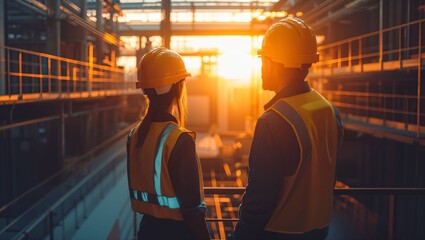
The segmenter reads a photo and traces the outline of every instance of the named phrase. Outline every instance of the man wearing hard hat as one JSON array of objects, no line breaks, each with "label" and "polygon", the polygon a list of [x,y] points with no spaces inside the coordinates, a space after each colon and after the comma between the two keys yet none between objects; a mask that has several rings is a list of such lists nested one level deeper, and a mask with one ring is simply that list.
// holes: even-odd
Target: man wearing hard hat
[{"label": "man wearing hard hat", "polygon": [[265,34],[259,54],[262,60],[262,89],[274,91],[277,95],[265,105],[265,113],[258,119],[249,158],[249,180],[240,209],[240,218],[236,226],[233,236],[236,239],[325,239],[327,235],[332,213],[333,192],[335,180],[335,164],[343,133],[341,120],[337,109],[304,81],[312,64],[319,61],[315,36],[310,27],[298,18],[285,18],[272,25]]}]

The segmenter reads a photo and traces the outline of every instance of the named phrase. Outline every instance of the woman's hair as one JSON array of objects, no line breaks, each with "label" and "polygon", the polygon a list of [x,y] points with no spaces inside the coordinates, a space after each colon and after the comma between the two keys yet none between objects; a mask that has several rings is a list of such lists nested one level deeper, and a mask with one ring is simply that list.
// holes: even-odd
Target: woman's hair
[{"label": "woman's hair", "polygon": [[149,102],[147,112],[143,118],[138,134],[139,141],[138,142],[139,144],[143,144],[149,128],[152,121],[152,116],[161,113],[168,112],[169,108],[176,112],[178,116],[178,124],[184,127],[186,122],[186,91],[184,79],[174,84],[173,84],[169,92],[164,94],[158,95],[154,88],[143,89],[147,97]]}]

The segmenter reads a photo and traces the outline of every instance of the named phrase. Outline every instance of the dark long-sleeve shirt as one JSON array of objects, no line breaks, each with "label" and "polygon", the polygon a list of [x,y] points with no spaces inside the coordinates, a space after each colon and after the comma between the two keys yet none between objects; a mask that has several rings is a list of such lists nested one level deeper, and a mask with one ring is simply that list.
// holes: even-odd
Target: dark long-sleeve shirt
[{"label": "dark long-sleeve shirt", "polygon": [[[181,211],[185,222],[163,219],[159,219],[152,216],[145,215],[141,223],[141,228],[144,232],[143,235],[148,237],[152,235],[156,239],[171,237],[170,239],[174,238],[195,239],[209,239],[209,236],[205,221],[205,216],[206,208],[202,204],[201,196],[199,191],[200,187],[198,171],[198,163],[194,139],[188,133],[182,133],[178,139],[171,153],[168,163],[168,169],[172,185],[180,206]],[[168,113],[158,113],[151,116],[153,122],[162,122],[169,121],[177,123],[176,117]]]},{"label": "dark long-sleeve shirt", "polygon": [[[300,148],[294,131],[290,125],[281,117],[273,111],[267,111],[258,119],[251,148],[249,159],[249,176],[247,188],[240,209],[240,218],[235,230],[234,235],[236,239],[264,239],[265,233],[264,229],[272,215],[282,189],[283,179],[294,174],[299,163],[300,155]],[[310,88],[307,82],[303,82],[284,89],[280,92],[269,102],[265,105],[265,109],[268,109],[279,99],[309,92]],[[337,114],[338,131],[341,140],[342,134],[342,125],[338,112]]]}]

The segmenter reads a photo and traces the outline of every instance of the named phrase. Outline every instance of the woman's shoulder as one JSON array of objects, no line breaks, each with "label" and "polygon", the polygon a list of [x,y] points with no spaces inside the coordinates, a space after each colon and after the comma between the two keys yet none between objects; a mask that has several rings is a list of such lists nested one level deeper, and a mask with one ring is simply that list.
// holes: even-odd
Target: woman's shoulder
[{"label": "woman's shoulder", "polygon": [[177,126],[177,131],[179,131],[180,139],[183,136],[184,139],[188,137],[192,139],[194,142],[196,138],[196,134],[195,132],[178,125]]}]

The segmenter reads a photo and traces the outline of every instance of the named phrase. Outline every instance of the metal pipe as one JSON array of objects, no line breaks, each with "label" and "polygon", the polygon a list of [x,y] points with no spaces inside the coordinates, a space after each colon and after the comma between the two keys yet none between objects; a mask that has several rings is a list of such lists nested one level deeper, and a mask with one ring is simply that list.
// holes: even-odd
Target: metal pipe
[{"label": "metal pipe", "polygon": [[[351,41],[362,39],[378,35],[381,31],[379,30],[377,31],[376,31],[361,35],[349,38],[347,38],[343,40],[331,43],[324,45],[318,46],[318,51],[320,51],[324,49],[326,49],[337,46],[344,43]],[[386,32],[394,30],[405,27],[408,27],[416,24],[425,22],[425,19],[421,19],[410,22],[391,27],[386,28],[382,30],[382,32]]]},{"label": "metal pipe", "polygon": [[24,126],[41,122],[49,121],[59,119],[59,116],[49,116],[51,117],[46,117],[29,120],[27,121],[23,121],[18,123],[10,124],[4,126],[0,126],[0,131],[2,131]]},{"label": "metal pipe", "polygon": [[[425,195],[425,188],[334,188],[334,195],[346,195],[365,194],[388,195]],[[245,191],[245,187],[204,187],[204,194],[243,194]]]},{"label": "metal pipe", "polygon": [[7,73],[6,73],[8,77],[7,76],[8,80],[8,93],[10,99],[12,93],[11,92],[11,75],[9,74],[11,70],[10,69],[10,51],[11,50],[7,49]]},{"label": "metal pipe", "polygon": [[16,6],[20,8],[23,7],[24,9],[28,9],[44,17],[47,17],[48,13],[48,8],[42,3],[38,1],[34,0],[16,0],[12,1],[8,1],[10,2],[18,4],[20,6]]},{"label": "metal pipe", "polygon": [[21,101],[23,97],[22,88],[22,53],[19,53],[18,60],[19,64],[18,62],[19,80],[19,98]]}]

